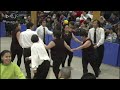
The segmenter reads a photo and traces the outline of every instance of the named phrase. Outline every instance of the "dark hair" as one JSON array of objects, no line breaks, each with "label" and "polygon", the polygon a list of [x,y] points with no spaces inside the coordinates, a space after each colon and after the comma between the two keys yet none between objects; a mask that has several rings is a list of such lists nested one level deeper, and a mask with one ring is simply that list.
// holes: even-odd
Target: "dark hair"
[{"label": "dark hair", "polygon": [[17,26],[18,28],[19,23],[15,23],[13,28],[14,28],[15,31]]},{"label": "dark hair", "polygon": [[6,53],[10,53],[10,54],[12,53],[8,50],[3,50],[0,54],[0,63],[2,63],[2,59],[1,59],[4,55]]},{"label": "dark hair", "polygon": [[54,37],[57,37],[55,38],[60,39],[61,35],[61,31],[59,30],[54,30],[53,33]]},{"label": "dark hair", "polygon": [[87,20],[91,21],[91,18],[89,17],[88,16]]},{"label": "dark hair", "polygon": [[81,28],[80,31],[80,36],[83,36],[88,37],[88,32],[87,34],[86,30]]},{"label": "dark hair", "polygon": [[31,41],[34,43],[39,41],[39,40],[38,36],[35,34],[33,36],[32,34]]},{"label": "dark hair", "polygon": [[29,29],[34,25],[32,22],[31,22],[30,22],[26,24],[28,30]]},{"label": "dark hair", "polygon": [[96,76],[94,74],[90,73],[88,73],[84,74],[81,78],[82,79],[96,79]]},{"label": "dark hair", "polygon": [[69,24],[72,24],[70,25],[74,26],[74,21],[70,21]]},{"label": "dark hair", "polygon": [[46,22],[45,18],[44,20],[43,18],[42,23],[45,21]]},{"label": "dark hair", "polygon": [[95,19],[94,21],[93,19],[93,22],[97,21],[98,27],[101,27],[101,24],[99,20]]}]

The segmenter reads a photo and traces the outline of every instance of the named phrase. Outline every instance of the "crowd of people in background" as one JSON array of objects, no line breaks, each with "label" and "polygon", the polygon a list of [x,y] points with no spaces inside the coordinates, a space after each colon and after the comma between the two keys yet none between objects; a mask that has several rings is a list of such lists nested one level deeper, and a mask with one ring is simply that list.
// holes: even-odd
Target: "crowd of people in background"
[{"label": "crowd of people in background", "polygon": [[[53,61],[53,71],[57,79],[60,78],[65,78],[67,79],[71,77],[71,73],[70,70],[72,69],[71,64],[73,56],[73,51],[77,50],[82,49],[82,59],[83,71],[83,75],[86,75],[88,72],[87,66],[89,62],[90,63],[95,73],[95,77],[98,77],[101,71],[100,68],[102,61],[104,53],[104,40],[110,42],[119,43],[120,45],[120,12],[118,11],[113,11],[109,12],[101,11],[101,15],[99,19],[100,20],[94,20],[93,15],[93,11],[38,11],[37,14],[37,24],[36,29],[37,30],[33,31],[34,25],[31,21],[31,16],[27,13],[23,15],[21,19],[14,14],[10,16],[8,16],[8,12],[0,12],[0,21],[6,23],[6,30],[9,35],[12,35],[11,49],[11,53],[9,53],[9,57],[8,61],[10,62],[13,61],[16,55],[18,56],[18,60],[17,64],[20,68],[22,53],[24,57],[24,62],[27,75],[26,78],[31,79],[30,62],[32,66],[33,69],[34,67],[34,79],[45,79],[47,76],[49,70],[50,64],[49,51],[48,53],[47,49],[51,49],[51,57]],[[46,46],[45,39],[45,34],[49,34],[53,36],[53,40],[47,45]],[[81,44],[82,45],[71,50],[71,41],[73,38],[76,42]],[[20,24],[26,24],[27,28],[27,30],[23,32],[20,32]],[[65,63],[67,56],[69,56],[67,68],[65,68]],[[74,36],[81,36],[83,40],[83,41],[79,40]],[[5,55],[2,55],[2,61],[6,61],[3,56]],[[11,21],[15,21],[10,23],[7,19],[11,19],[12,16],[12,20],[8,20]],[[69,75],[65,76],[65,71],[67,74],[67,70]],[[60,65],[64,68],[60,70]],[[18,68],[20,73],[21,73],[20,69],[17,67],[15,68]],[[22,78],[25,78],[23,75]],[[5,52],[8,53],[9,51]],[[90,58],[85,58],[88,57]],[[43,68],[46,67],[48,68]]]},{"label": "crowd of people in background", "polygon": [[[73,29],[74,29],[74,33],[75,35],[79,35],[79,31],[80,29],[84,29],[88,32],[89,29],[92,28],[93,14],[93,12],[91,11],[55,11],[45,12],[39,11],[38,13],[38,17],[37,21],[38,21],[37,25],[39,26],[40,25],[42,20],[45,19],[47,24],[48,29],[53,31],[53,30],[57,29],[62,30],[64,25],[62,25],[62,23],[64,20],[68,20],[69,22],[72,21],[74,22]],[[120,12],[118,11],[101,11],[101,15],[99,19],[101,26],[102,27],[105,29],[105,35],[106,41],[114,42],[119,43],[120,43]]]},{"label": "crowd of people in background", "polygon": [[[87,32],[92,26],[92,24],[91,23],[93,19],[93,16],[92,11],[38,11],[37,14],[37,27],[41,25],[43,19],[46,20],[47,26],[48,29],[52,31],[56,29],[62,30],[63,26],[62,23],[64,20],[73,21],[74,23],[74,31],[75,35],[79,35],[78,31],[79,33],[80,28],[84,28]],[[120,43],[120,12],[118,11],[101,11],[101,15],[99,20],[100,20],[101,25],[105,30],[105,35],[106,41],[115,42]],[[27,24],[25,23],[31,22],[31,18],[30,13],[29,11],[0,11],[0,21],[2,22],[6,22],[6,26],[7,36],[10,36],[13,29],[13,24],[16,22],[18,22],[22,24]]]}]

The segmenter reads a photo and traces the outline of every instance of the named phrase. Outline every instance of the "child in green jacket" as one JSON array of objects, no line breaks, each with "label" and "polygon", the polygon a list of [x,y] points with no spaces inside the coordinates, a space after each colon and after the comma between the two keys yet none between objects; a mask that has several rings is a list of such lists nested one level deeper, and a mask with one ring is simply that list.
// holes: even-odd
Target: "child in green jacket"
[{"label": "child in green jacket", "polygon": [[5,50],[1,52],[0,55],[1,59],[0,60],[0,79],[25,79],[25,77],[21,70],[19,70],[21,69],[17,66],[18,65],[12,62],[11,61],[11,55],[10,51],[6,50]]}]

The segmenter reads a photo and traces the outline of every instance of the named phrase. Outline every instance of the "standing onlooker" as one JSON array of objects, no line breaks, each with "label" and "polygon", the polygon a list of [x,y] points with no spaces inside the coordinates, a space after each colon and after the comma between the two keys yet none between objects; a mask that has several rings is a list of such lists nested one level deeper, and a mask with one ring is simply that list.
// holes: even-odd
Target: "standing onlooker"
[{"label": "standing onlooker", "polygon": [[33,43],[32,44],[31,38],[33,34],[38,34],[34,31],[32,31],[34,27],[33,23],[31,22],[27,23],[26,27],[27,25],[27,30],[22,32],[21,31],[20,38],[20,45],[22,46],[23,50],[24,62],[27,75],[27,78],[31,78],[31,73],[29,63],[30,65],[30,62],[25,60],[25,58],[31,56],[31,47]]},{"label": "standing onlooker", "polygon": [[96,50],[96,54],[98,55],[97,62],[98,67],[99,71],[99,74],[101,72],[100,69],[101,64],[103,59],[104,53],[104,44],[105,34],[104,30],[100,25],[100,21],[98,20],[94,20],[93,23],[93,28],[90,29],[88,33],[88,36],[92,41],[94,45],[94,47]]},{"label": "standing onlooker", "polygon": [[17,60],[17,64],[20,68],[22,55],[23,54],[23,50],[19,43],[20,34],[20,30],[21,28],[19,23],[15,23],[17,24],[14,24],[14,30],[12,32],[12,40],[10,50],[11,50],[12,58],[12,62],[14,60],[16,55],[17,55],[18,61]]}]

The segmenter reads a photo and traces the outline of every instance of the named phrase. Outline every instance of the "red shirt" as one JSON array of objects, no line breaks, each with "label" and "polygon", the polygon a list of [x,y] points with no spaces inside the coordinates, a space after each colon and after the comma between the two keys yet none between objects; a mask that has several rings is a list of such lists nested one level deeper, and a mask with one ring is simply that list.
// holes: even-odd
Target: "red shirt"
[{"label": "red shirt", "polygon": [[77,15],[75,16],[80,17],[82,13],[82,12],[83,11],[76,11]]}]

